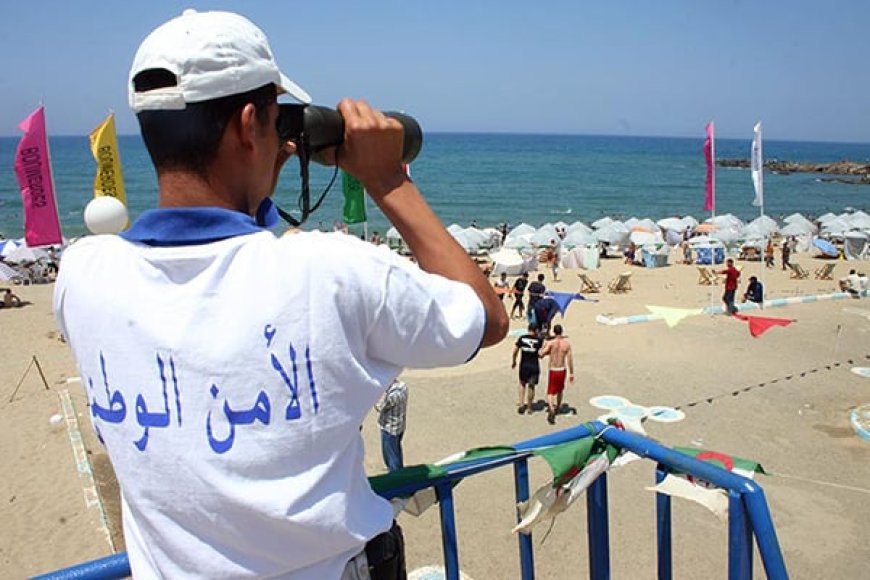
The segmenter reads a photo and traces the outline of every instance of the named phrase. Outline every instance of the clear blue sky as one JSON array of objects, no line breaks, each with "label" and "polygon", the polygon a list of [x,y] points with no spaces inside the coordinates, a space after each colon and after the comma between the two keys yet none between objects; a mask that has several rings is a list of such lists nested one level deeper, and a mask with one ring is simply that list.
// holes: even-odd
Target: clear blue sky
[{"label": "clear blue sky", "polygon": [[749,0],[583,1],[439,0],[168,2],[73,1],[3,2],[0,8],[0,49],[4,62],[0,78],[0,135],[18,135],[17,124],[43,100],[51,134],[86,135],[111,109],[116,111],[119,133],[135,133],[139,129],[127,106],[126,85],[129,66],[138,44],[151,29],[188,7],[232,10],[244,14],[266,31],[281,68],[322,104],[334,105],[343,95],[365,98],[380,108],[402,108],[417,117],[428,131],[569,133],[629,135],[700,136],[707,121],[715,118],[718,136],[747,138],[755,121],[762,119],[767,139],[870,142],[870,76],[868,72],[870,4],[867,0]]}]

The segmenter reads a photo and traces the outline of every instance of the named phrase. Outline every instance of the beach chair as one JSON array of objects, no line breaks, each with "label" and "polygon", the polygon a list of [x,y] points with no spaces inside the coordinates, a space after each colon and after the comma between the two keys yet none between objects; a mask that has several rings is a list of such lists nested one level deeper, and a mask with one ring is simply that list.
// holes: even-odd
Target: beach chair
[{"label": "beach chair", "polygon": [[632,274],[630,271],[621,274],[612,280],[608,286],[609,291],[612,293],[621,293],[630,291],[631,287],[630,278]]},{"label": "beach chair", "polygon": [[833,280],[832,274],[836,264],[834,263],[828,263],[815,270],[815,279],[824,280]]},{"label": "beach chair", "polygon": [[581,279],[582,286],[579,293],[599,293],[603,285],[599,282],[591,280],[585,273],[579,273],[576,275]]},{"label": "beach chair", "polygon": [[792,271],[790,278],[793,279],[806,279],[809,277],[809,273],[800,266],[800,264],[794,263],[790,263],[789,266]]},{"label": "beach chair", "polygon": [[699,274],[698,284],[703,285],[716,285],[720,282],[717,276],[713,271],[705,267],[699,266],[697,267]]}]

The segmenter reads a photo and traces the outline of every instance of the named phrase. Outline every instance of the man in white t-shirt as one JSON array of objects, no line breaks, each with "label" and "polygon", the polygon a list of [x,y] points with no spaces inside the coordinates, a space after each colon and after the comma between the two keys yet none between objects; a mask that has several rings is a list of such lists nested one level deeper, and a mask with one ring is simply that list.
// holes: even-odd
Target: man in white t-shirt
[{"label": "man in white t-shirt", "polygon": [[[309,103],[308,95],[279,71],[264,34],[248,20],[231,13],[188,11],[154,30],[139,46],[130,74],[130,102],[158,176],[160,208],[144,212],[122,236],[88,236],[67,249],[55,292],[55,314],[79,365],[95,430],[105,445],[120,484],[124,532],[132,571],[136,578],[236,578],[245,577],[337,579],[360,566],[371,565],[374,579],[402,556],[390,504],[373,493],[366,478],[359,424],[402,368],[461,364],[505,336],[508,324],[504,309],[478,268],[442,226],[401,166],[402,126],[360,101],[342,100],[338,107],[346,125],[338,165],[358,179],[410,247],[419,266],[347,235],[314,232],[276,238],[269,230],[275,213],[270,201],[282,165],[296,150],[295,143],[279,141],[277,93]],[[398,556],[379,543],[384,561],[371,562],[374,542],[387,537]]]}]

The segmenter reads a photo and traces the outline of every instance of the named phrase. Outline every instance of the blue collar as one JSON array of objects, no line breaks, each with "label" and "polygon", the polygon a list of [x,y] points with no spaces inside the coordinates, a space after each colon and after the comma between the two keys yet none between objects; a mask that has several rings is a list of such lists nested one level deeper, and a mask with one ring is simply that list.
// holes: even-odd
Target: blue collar
[{"label": "blue collar", "polygon": [[268,197],[258,208],[256,219],[240,212],[219,207],[185,207],[152,209],[142,213],[128,230],[119,235],[126,240],[153,246],[176,246],[205,244],[232,237],[267,231],[278,222],[277,209]]}]

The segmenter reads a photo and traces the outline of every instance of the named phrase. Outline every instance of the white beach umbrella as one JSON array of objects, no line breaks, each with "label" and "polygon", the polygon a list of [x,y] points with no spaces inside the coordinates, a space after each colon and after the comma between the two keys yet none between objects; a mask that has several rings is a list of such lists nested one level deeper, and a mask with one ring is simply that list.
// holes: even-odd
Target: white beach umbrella
[{"label": "white beach umbrella", "polygon": [[48,252],[39,248],[33,248],[26,246],[22,246],[17,248],[5,257],[7,262],[14,263],[31,262],[35,262],[42,258],[48,257]]},{"label": "white beach umbrella", "polygon": [[502,235],[500,231],[495,228],[489,227],[481,230],[488,238],[488,242],[485,243],[484,246],[489,247],[494,247],[501,244],[502,240]]},{"label": "white beach umbrella", "polygon": [[7,257],[13,252],[20,247],[20,244],[14,240],[6,240],[2,250],[0,250],[0,256]]},{"label": "white beach umbrella", "polygon": [[583,246],[596,245],[598,240],[597,240],[592,232],[587,232],[580,230],[569,231],[563,241],[563,245],[569,248],[579,246]]},{"label": "white beach umbrella", "polygon": [[633,216],[632,217],[624,221],[623,224],[624,225],[630,230],[637,225],[640,221],[639,219]]},{"label": "white beach umbrella", "polygon": [[784,236],[792,236],[807,235],[815,233],[815,228],[810,222],[803,222],[796,220],[784,227],[780,230],[780,234]]},{"label": "white beach umbrella", "polygon": [[502,247],[508,248],[519,249],[532,248],[531,236],[534,234],[530,233],[515,235],[509,235],[505,240]]},{"label": "white beach umbrella", "polygon": [[859,211],[849,216],[848,220],[847,220],[852,229],[862,230],[866,229],[870,229],[870,216],[864,213]]},{"label": "white beach umbrella", "polygon": [[8,281],[21,275],[19,272],[10,266],[0,261],[0,281]]},{"label": "white beach umbrella", "polygon": [[478,247],[491,244],[490,236],[482,230],[472,227],[470,227],[463,230],[469,240],[473,243]]},{"label": "white beach umbrella", "polygon": [[542,246],[549,245],[551,241],[555,241],[560,239],[553,224],[546,224],[540,228],[532,235],[531,240],[535,245]]},{"label": "white beach umbrella", "polygon": [[757,227],[765,237],[773,233],[779,231],[779,226],[775,220],[766,215],[763,215],[751,221],[748,225]]},{"label": "white beach umbrella", "polygon": [[724,214],[716,216],[713,218],[705,221],[712,223],[719,227],[720,230],[730,228],[739,231],[745,226],[744,222],[732,214]]},{"label": "white beach umbrella", "polygon": [[785,224],[789,224],[795,221],[802,221],[800,220],[810,221],[804,216],[800,212],[795,212],[782,219]]},{"label": "white beach umbrella", "polygon": [[506,238],[528,234],[533,234],[536,230],[536,228],[526,223],[521,223],[509,231]]},{"label": "white beach umbrella", "polygon": [[567,229],[568,225],[568,224],[563,221],[559,221],[553,224],[554,228],[559,229]]},{"label": "white beach umbrella", "polygon": [[674,217],[669,217],[659,220],[656,224],[661,228],[667,230],[682,231],[686,229],[686,226],[680,218]]},{"label": "white beach umbrella", "polygon": [[839,217],[832,213],[828,212],[817,219],[817,221],[821,223],[821,224],[825,224],[827,222],[837,218],[837,217]]},{"label": "white beach umbrella", "polygon": [[653,245],[663,244],[663,240],[660,233],[656,234],[644,231],[634,231],[630,233],[629,240],[638,246]]},{"label": "white beach umbrella", "polygon": [[821,229],[822,234],[841,236],[847,231],[853,228],[845,218],[837,218],[824,222]]},{"label": "white beach umbrella", "polygon": [[642,227],[652,232],[658,232],[660,228],[656,222],[649,218],[644,218],[637,223],[635,227]]},{"label": "white beach umbrella", "polygon": [[592,227],[595,229],[600,229],[605,227],[609,225],[615,221],[608,216],[604,217],[599,219],[592,223]]},{"label": "white beach umbrella", "polygon": [[393,226],[393,227],[389,228],[386,233],[385,235],[386,239],[390,239],[401,240],[402,238],[397,229]]},{"label": "white beach umbrella", "polygon": [[582,231],[586,233],[591,233],[593,229],[578,220],[570,225],[567,229],[567,233],[571,233],[577,231]]},{"label": "white beach umbrella", "polygon": [[697,227],[699,224],[698,220],[691,216],[684,216],[681,220],[686,227],[690,229]]},{"label": "white beach umbrella", "polygon": [[738,229],[731,227],[726,228],[721,228],[711,233],[709,237],[719,240],[723,245],[729,246],[734,245],[740,237],[740,232],[743,228]]},{"label": "white beach umbrella", "polygon": [[469,253],[474,252],[478,249],[479,245],[475,243],[470,239],[465,231],[461,231],[457,232],[450,232],[452,236],[459,244],[464,249]]},{"label": "white beach umbrella", "polygon": [[455,223],[453,223],[446,228],[449,233],[454,234],[464,231],[465,228]]},{"label": "white beach umbrella", "polygon": [[630,232],[622,223],[616,222],[612,222],[610,225],[596,230],[593,234],[598,240],[606,242],[610,244],[623,244],[628,241]]}]

